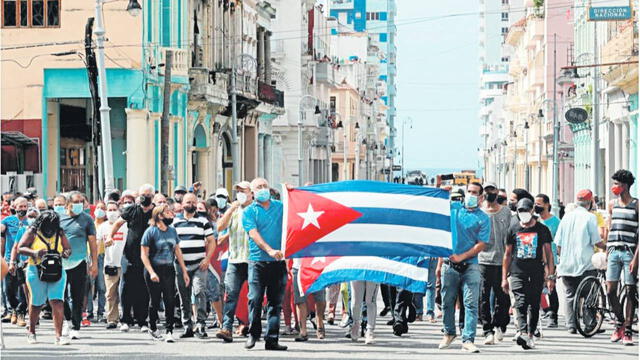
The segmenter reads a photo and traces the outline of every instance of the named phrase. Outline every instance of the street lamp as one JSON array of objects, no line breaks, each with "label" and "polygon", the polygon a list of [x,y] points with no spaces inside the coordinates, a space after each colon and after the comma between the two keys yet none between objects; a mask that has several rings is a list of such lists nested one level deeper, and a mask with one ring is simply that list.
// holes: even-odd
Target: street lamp
[{"label": "street lamp", "polygon": [[141,5],[139,4],[137,0],[129,0],[128,7],[127,5],[127,10],[130,15],[134,17],[136,17],[140,15],[142,11]]},{"label": "street lamp", "polygon": [[[343,133],[343,180],[347,180],[348,175],[347,164],[347,138],[346,127],[344,127],[343,123],[340,119],[336,127],[342,129]],[[338,114],[336,113],[336,115],[340,115]]]}]

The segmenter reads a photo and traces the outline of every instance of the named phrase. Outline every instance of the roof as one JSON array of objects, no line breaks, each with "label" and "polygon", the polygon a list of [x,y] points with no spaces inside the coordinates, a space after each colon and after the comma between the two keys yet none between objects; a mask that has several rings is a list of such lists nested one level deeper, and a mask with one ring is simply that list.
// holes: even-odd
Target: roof
[{"label": "roof", "polygon": [[17,131],[4,131],[0,134],[1,136],[1,141],[2,145],[12,145],[16,146],[33,145],[38,145],[35,141],[27,136],[21,132]]}]

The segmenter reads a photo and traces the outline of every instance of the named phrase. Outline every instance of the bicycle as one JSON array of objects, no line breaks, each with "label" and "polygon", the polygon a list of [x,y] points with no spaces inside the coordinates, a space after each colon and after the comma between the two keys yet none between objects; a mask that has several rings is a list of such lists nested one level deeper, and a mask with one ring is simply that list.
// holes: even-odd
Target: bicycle
[{"label": "bicycle", "polygon": [[[606,294],[606,283],[605,270],[598,270],[597,276],[588,276],[581,281],[576,291],[576,295],[573,306],[576,317],[576,327],[579,333],[585,337],[591,337],[601,332],[600,329],[606,316],[613,322],[617,321],[616,317],[610,307]],[[619,285],[618,298],[624,310],[626,308],[626,302],[629,301],[626,287]],[[638,324],[637,312],[632,324]],[[636,296],[635,303],[638,304],[638,295],[636,291]],[[636,333],[639,331],[632,329]]]}]

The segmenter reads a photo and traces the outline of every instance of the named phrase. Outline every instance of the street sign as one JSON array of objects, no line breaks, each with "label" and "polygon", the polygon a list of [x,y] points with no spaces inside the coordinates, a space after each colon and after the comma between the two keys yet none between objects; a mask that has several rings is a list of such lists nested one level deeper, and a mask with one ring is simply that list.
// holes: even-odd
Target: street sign
[{"label": "street sign", "polygon": [[614,21],[630,19],[632,16],[630,0],[609,0],[605,1],[598,1],[598,6],[589,6],[589,15],[588,17],[589,21]]},{"label": "street sign", "polygon": [[392,170],[395,171],[400,171],[402,170],[402,166],[400,165],[393,165]]},{"label": "street sign", "polygon": [[579,124],[585,122],[588,118],[588,114],[586,110],[582,108],[571,108],[565,113],[565,117],[567,121],[573,124]]}]

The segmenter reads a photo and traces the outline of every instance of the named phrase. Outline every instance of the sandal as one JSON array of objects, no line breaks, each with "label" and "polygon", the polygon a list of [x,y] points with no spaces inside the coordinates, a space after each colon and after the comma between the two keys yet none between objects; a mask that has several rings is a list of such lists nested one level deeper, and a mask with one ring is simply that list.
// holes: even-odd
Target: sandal
[{"label": "sandal", "polygon": [[323,326],[322,328],[318,328],[316,332],[317,338],[321,340],[324,339],[326,334],[325,329]]},{"label": "sandal", "polygon": [[300,335],[293,340],[296,342],[305,342],[309,340],[308,335]]}]

